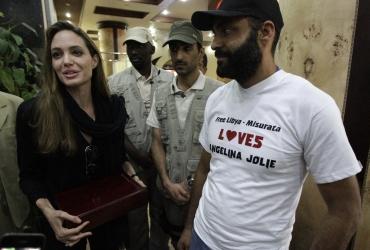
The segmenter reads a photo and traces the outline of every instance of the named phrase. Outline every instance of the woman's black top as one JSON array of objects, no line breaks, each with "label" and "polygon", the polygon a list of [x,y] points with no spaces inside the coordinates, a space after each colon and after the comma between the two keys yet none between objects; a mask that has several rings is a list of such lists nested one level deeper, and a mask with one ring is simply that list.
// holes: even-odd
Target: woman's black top
[{"label": "woman's black top", "polygon": [[[16,125],[18,156],[18,160],[20,171],[20,186],[22,190],[31,200],[34,204],[37,199],[42,198],[48,198],[55,207],[54,194],[70,188],[82,185],[92,179],[114,174],[120,174],[122,164],[126,159],[126,155],[123,142],[123,134],[126,118],[120,127],[108,136],[101,137],[92,135],[92,141],[90,145],[81,134],[78,122],[74,122],[76,138],[78,149],[76,153],[70,156],[61,151],[45,154],[39,153],[37,143],[37,137],[34,127],[30,125],[34,115],[35,99],[32,99],[21,104],[18,110]],[[99,108],[98,104],[94,102],[96,122],[102,122],[110,111]],[[115,100],[114,104],[119,103],[124,110],[124,98],[113,95],[109,98]]]}]

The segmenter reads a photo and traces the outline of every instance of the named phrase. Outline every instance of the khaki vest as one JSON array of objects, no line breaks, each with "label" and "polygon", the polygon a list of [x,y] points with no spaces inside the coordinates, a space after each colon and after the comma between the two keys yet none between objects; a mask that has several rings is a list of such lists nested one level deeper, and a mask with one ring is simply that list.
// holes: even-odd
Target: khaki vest
[{"label": "khaki vest", "polygon": [[20,231],[27,221],[26,221],[30,214],[30,206],[26,197],[20,189],[19,184],[19,171],[17,159],[17,150],[15,129],[16,121],[16,114],[18,106],[23,100],[20,98],[6,93],[0,92],[0,235],[13,231]]},{"label": "khaki vest", "polygon": [[202,148],[199,142],[199,136],[204,120],[204,111],[207,100],[210,94],[221,85],[221,83],[206,77],[205,85],[203,90],[196,90],[195,95],[193,99],[186,119],[184,128],[182,129],[179,124],[178,116],[175,101],[175,95],[171,93],[171,86],[167,85],[160,86],[156,92],[155,97],[156,101],[155,106],[161,131],[161,138],[166,154],[166,165],[169,177],[172,182],[179,183],[185,180],[187,176],[195,172],[201,155]]},{"label": "khaki vest", "polygon": [[[109,78],[108,84],[112,94],[116,94],[124,97],[125,101],[125,105],[129,118],[126,125],[125,132],[136,148],[145,152],[149,152],[151,145],[151,132],[150,127],[146,123],[149,112],[145,108],[144,102],[140,94],[133,68],[131,67],[121,72],[116,74]],[[158,69],[155,66],[152,78],[151,96],[150,100],[152,100],[155,89],[162,85],[170,85],[173,79],[174,75],[164,70]]]}]

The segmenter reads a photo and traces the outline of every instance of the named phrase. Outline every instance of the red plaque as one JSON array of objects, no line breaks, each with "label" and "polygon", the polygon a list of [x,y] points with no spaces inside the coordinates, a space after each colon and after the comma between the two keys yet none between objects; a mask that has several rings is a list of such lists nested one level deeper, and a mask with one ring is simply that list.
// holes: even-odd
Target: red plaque
[{"label": "red plaque", "polygon": [[[112,176],[102,179],[93,181],[83,186],[68,190],[67,190],[56,195],[56,201],[59,209],[73,215],[79,216],[82,221],[90,221],[90,222],[83,231],[88,231],[96,227],[105,223],[121,217],[127,214],[130,210],[141,207],[146,204],[148,199],[147,194],[147,189],[142,187],[129,177],[125,175],[121,176]],[[68,223],[66,227],[75,227],[75,225]]]}]

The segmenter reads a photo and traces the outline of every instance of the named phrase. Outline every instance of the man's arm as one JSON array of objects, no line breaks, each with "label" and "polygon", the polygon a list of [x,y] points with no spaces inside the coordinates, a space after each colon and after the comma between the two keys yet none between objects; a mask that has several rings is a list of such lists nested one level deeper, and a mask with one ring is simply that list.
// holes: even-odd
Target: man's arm
[{"label": "man's arm", "polygon": [[145,184],[136,173],[135,169],[134,168],[129,161],[124,161],[122,165],[122,168],[124,172],[140,185],[140,186],[145,187],[147,186]]},{"label": "man's arm", "polygon": [[141,166],[146,169],[149,169],[153,167],[153,162],[150,156],[150,154],[148,154],[137,149],[130,140],[128,136],[125,133],[124,138],[124,145],[126,150],[128,154],[131,158],[133,160],[138,164]]},{"label": "man's arm", "polygon": [[163,145],[161,139],[161,129],[153,127],[152,134],[152,147],[151,145],[152,157],[153,159],[164,188],[168,193],[171,197],[171,199],[177,203],[183,203],[188,201],[190,197],[190,193],[186,190],[184,185],[177,183],[173,183],[168,176],[166,166],[166,157]]},{"label": "man's arm", "polygon": [[189,209],[183,232],[178,243],[178,250],[185,250],[189,249],[190,245],[191,234],[193,226],[193,223],[196,211],[198,207],[199,202],[202,192],[204,184],[207,178],[208,174],[210,170],[210,162],[211,156],[208,152],[203,149],[198,167],[195,175],[195,179],[192,188],[191,197],[190,202]]},{"label": "man's arm", "polygon": [[342,180],[331,183],[323,184],[318,185],[321,194],[325,201],[328,208],[328,212],[324,218],[320,229],[316,236],[310,249],[313,250],[319,250],[323,249],[328,250],[343,250],[347,249],[348,243],[355,232],[361,219],[361,202],[359,188],[357,180],[355,176],[353,176]]}]

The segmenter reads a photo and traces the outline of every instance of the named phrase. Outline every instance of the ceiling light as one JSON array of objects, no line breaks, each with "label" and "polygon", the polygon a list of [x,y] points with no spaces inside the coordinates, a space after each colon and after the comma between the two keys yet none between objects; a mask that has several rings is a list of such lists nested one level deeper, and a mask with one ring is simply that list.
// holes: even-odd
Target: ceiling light
[{"label": "ceiling light", "polygon": [[166,9],[162,11],[163,16],[164,15],[168,15],[169,13],[170,12]]},{"label": "ceiling light", "polygon": [[65,15],[67,18],[71,18],[71,13],[70,12],[66,12]]},{"label": "ceiling light", "polygon": [[187,0],[179,0],[182,2],[187,2]]}]

